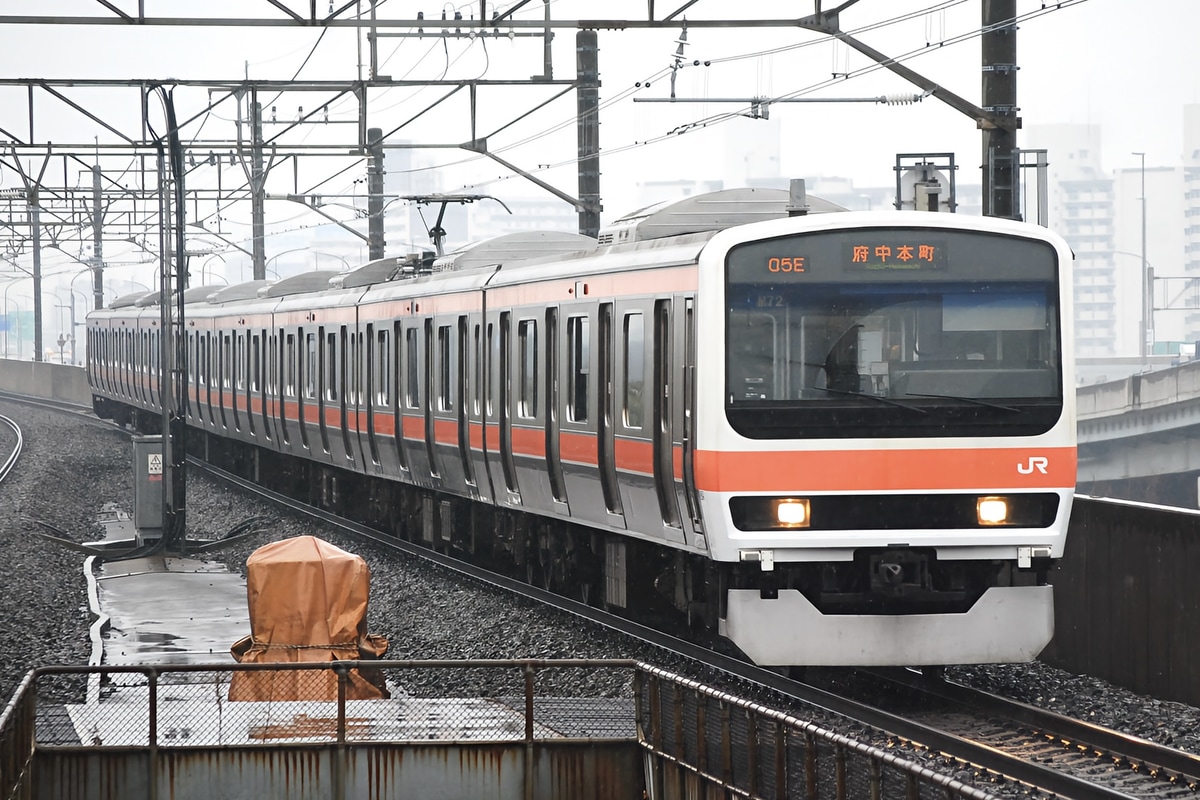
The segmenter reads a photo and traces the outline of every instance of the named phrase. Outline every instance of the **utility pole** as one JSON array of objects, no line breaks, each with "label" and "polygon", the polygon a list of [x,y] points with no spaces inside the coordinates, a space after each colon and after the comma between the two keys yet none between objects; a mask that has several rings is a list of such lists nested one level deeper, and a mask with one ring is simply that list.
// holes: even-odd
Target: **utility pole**
[{"label": "utility pole", "polygon": [[34,182],[27,191],[32,232],[32,248],[33,270],[32,274],[34,319],[34,346],[33,361],[40,362],[44,360],[42,321],[43,315],[41,289],[42,282],[41,259],[41,243],[40,208],[38,194],[38,185]]},{"label": "utility pole", "polygon": [[980,123],[983,130],[983,195],[985,216],[1020,219],[1019,196],[1019,170],[1016,134],[1020,124],[1016,102],[1016,0],[982,0],[982,107],[991,117],[991,121]]},{"label": "utility pole", "polygon": [[[98,164],[91,167],[93,187],[92,200],[93,251],[92,257],[93,283],[93,309],[100,309],[104,307],[103,296],[103,232],[102,228],[103,216],[101,205],[101,170]],[[74,301],[72,293],[72,306]]]},{"label": "utility pole", "polygon": [[382,138],[383,133],[381,128],[371,128],[367,130],[368,140],[367,144],[368,154],[368,254],[371,261],[382,259],[385,255],[384,220],[383,210],[384,166],[384,154]]},{"label": "utility pole", "polygon": [[250,102],[251,120],[251,169],[250,180],[252,200],[253,276],[254,280],[264,280],[266,276],[265,261],[265,180],[263,165],[263,157],[262,106],[256,100],[256,93]]},{"label": "utility pole", "polygon": [[601,205],[599,159],[599,90],[597,33],[593,30],[582,30],[576,34],[577,64],[577,149],[578,196],[581,203],[578,207],[579,233],[593,237],[599,234]]},{"label": "utility pole", "polygon": [[1153,279],[1147,263],[1147,202],[1145,186],[1145,152],[1134,152],[1132,154],[1140,157],[1141,189],[1140,195],[1141,213],[1141,267],[1139,277],[1141,288],[1140,296],[1141,304],[1141,321],[1139,327],[1140,355],[1144,358],[1152,352],[1153,332]]}]

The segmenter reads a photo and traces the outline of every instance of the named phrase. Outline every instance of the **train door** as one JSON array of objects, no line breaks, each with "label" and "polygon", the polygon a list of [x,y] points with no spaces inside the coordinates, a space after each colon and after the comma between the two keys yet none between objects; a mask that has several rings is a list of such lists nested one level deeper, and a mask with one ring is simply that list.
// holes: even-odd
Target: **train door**
[{"label": "train door", "polygon": [[655,352],[659,327],[656,316],[657,303],[647,300],[616,302],[614,317],[615,348],[613,435],[617,457],[615,464],[621,504],[628,527],[647,533],[658,531],[667,538],[682,541],[682,531],[663,524],[665,502],[659,488],[659,470],[655,460],[657,439],[661,435],[656,430]]},{"label": "train door", "polygon": [[563,307],[558,339],[559,383],[558,452],[566,495],[569,499],[571,517],[608,525],[611,521],[605,502],[598,457],[597,395],[601,390],[597,362],[599,348],[595,345],[597,305]]},{"label": "train door", "polygon": [[296,333],[285,332],[283,328],[278,328],[279,366],[278,405],[276,411],[276,416],[282,442],[286,445],[291,445],[291,436],[288,420],[288,403],[297,401],[297,360]]},{"label": "train door", "polygon": [[211,393],[211,371],[209,358],[210,346],[210,331],[197,332],[197,389],[200,406],[198,413],[202,423],[210,427],[213,425],[213,417]]},{"label": "train door", "polygon": [[[411,324],[405,327],[404,375],[406,416],[411,420],[413,439],[423,438],[424,420],[421,414],[422,402],[420,327],[415,319]],[[407,438],[409,432],[406,425],[405,432],[405,454],[410,457],[409,466],[410,472],[423,477],[419,464],[420,450],[415,445],[409,450]]]},{"label": "train door", "polygon": [[150,408],[157,408],[156,377],[158,377],[156,352],[154,347],[155,341],[154,330],[143,331],[141,337],[145,351],[139,363],[147,365],[143,373],[140,377],[144,388],[143,392],[145,401]]},{"label": "train door", "polygon": [[254,373],[256,384],[255,390],[258,398],[260,419],[265,439],[269,442],[273,437],[270,409],[271,400],[274,396],[276,371],[274,360],[275,350],[272,333],[266,329],[260,329],[256,336]]},{"label": "train door", "polygon": [[144,405],[146,401],[144,394],[144,376],[148,371],[148,364],[143,366],[142,345],[142,341],[145,335],[144,331],[138,329],[132,332],[132,341],[131,370],[132,393],[137,405]]},{"label": "train door", "polygon": [[471,478],[480,498],[489,499],[493,493],[486,460],[489,446],[489,434],[487,426],[486,405],[488,401],[486,391],[490,381],[487,359],[486,331],[489,326],[485,325],[483,315],[476,313],[469,316],[468,371],[469,387],[466,393],[469,405],[467,412],[469,457],[471,461]]},{"label": "train door", "polygon": [[300,328],[298,335],[302,344],[302,350],[300,354],[300,391],[298,399],[298,423],[301,435],[301,445],[305,451],[311,451],[309,421],[310,408],[318,408],[317,399],[318,341],[316,332]]},{"label": "train door", "polygon": [[123,328],[120,333],[119,352],[121,396],[132,404],[134,397],[131,382],[131,362],[132,334],[129,329]]},{"label": "train door", "polygon": [[651,344],[651,375],[652,379],[651,414],[651,429],[654,483],[661,519],[668,539],[684,541],[675,488],[674,443],[671,404],[671,392],[673,359],[672,304],[670,299],[659,299],[653,305],[653,340]]},{"label": "train door", "polygon": [[551,498],[558,512],[569,515],[568,498],[561,457],[560,440],[560,405],[562,401],[559,390],[559,308],[553,307],[546,310],[545,373],[545,408],[544,425],[546,458]]},{"label": "train door", "polygon": [[337,363],[336,336],[335,332],[327,332],[324,326],[319,326],[318,333],[317,375],[316,380],[317,396],[316,400],[318,427],[322,450],[327,456],[330,452],[329,436],[326,415],[329,401],[336,398],[335,384]]},{"label": "train door", "polygon": [[377,439],[375,410],[377,406],[387,407],[386,394],[386,382],[381,380],[381,371],[387,365],[386,344],[386,330],[378,330],[379,342],[376,341],[376,331],[374,323],[367,322],[366,325],[364,358],[365,362],[365,405],[367,452],[371,465],[376,468],[380,466],[380,451]]},{"label": "train door", "polygon": [[257,437],[259,426],[256,422],[256,417],[260,418],[261,410],[260,393],[262,389],[261,382],[261,357],[262,337],[258,331],[251,332],[248,330],[246,334],[246,350],[245,375],[246,390],[245,395],[247,428],[251,437]]},{"label": "train door", "polygon": [[332,365],[336,370],[333,382],[334,395],[331,399],[338,403],[341,436],[345,459],[354,459],[354,449],[350,429],[350,416],[356,413],[358,403],[356,382],[357,370],[357,349],[355,345],[355,331],[350,330],[347,325],[341,325],[339,330],[336,342],[337,346],[337,363]]},{"label": "train door", "polygon": [[471,455],[469,408],[468,403],[470,367],[470,342],[467,315],[459,315],[457,322],[457,330],[455,344],[457,355],[455,362],[456,371],[454,393],[458,439],[457,443],[464,483],[471,494],[476,484]]},{"label": "train door", "polygon": [[233,357],[229,361],[229,404],[230,414],[233,414],[233,430],[241,433],[241,421],[245,414],[240,404],[246,400],[246,333],[242,331],[233,331]]},{"label": "train door", "polygon": [[513,402],[512,379],[512,316],[510,311],[504,311],[499,314],[499,327],[496,351],[497,356],[497,406],[499,430],[500,457],[504,482],[510,503],[520,504],[520,495],[513,452],[512,425],[512,406]]},{"label": "train door", "polygon": [[406,330],[401,321],[397,320],[393,322],[392,338],[393,342],[390,397],[392,404],[394,439],[394,444],[397,461],[401,472],[408,472],[409,468],[404,437],[404,417],[406,380],[405,366],[407,362],[405,351],[407,344],[405,337]]},{"label": "train door", "polygon": [[597,348],[598,352],[597,369],[597,460],[605,508],[608,515],[621,518],[618,524],[624,527],[623,509],[618,485],[615,456],[614,382],[615,356],[614,308],[612,303],[601,303],[599,309]]},{"label": "train door", "polygon": [[227,333],[219,333],[221,345],[219,355],[219,373],[218,404],[220,412],[220,423],[222,428],[229,430],[229,413],[227,409],[231,402],[232,384],[232,336]]},{"label": "train door", "polygon": [[422,382],[425,398],[424,409],[424,435],[429,474],[431,478],[438,479],[442,476],[437,455],[435,409],[439,399],[437,389],[434,384],[435,362],[435,350],[434,323],[432,318],[426,318],[423,323],[423,332],[424,346],[422,354],[424,367],[421,371]]},{"label": "train door", "polygon": [[[676,371],[682,391],[677,394],[673,401],[673,414],[677,428],[680,433],[680,445],[682,453],[682,468],[681,483],[677,484],[681,502],[686,509],[692,532],[700,537],[703,533],[694,473],[696,391],[695,387],[696,349],[696,337],[694,307],[694,299],[689,297],[684,300],[684,312],[682,318],[676,325],[683,338],[682,359],[680,369]],[[703,546],[703,540],[692,542],[698,546]]]}]

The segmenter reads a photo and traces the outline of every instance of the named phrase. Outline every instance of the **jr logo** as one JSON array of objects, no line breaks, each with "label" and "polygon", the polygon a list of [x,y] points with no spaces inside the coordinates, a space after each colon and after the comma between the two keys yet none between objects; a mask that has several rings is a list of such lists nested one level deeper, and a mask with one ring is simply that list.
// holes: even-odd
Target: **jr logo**
[{"label": "jr logo", "polygon": [[1036,470],[1043,474],[1047,474],[1048,463],[1048,459],[1044,457],[1031,456],[1025,464],[1017,463],[1017,471],[1021,474],[1027,475],[1032,474]]}]

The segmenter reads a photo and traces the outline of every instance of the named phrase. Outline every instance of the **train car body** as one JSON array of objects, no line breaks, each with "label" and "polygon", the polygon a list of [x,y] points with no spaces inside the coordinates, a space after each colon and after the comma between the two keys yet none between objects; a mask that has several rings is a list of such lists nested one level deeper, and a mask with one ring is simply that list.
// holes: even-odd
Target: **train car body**
[{"label": "train car body", "polygon": [[[1075,426],[1071,331],[1071,253],[1062,239],[1043,228],[1009,221],[921,212],[841,212],[788,216],[788,193],[737,189],[635,214],[602,233],[600,241],[531,239],[509,249],[467,248],[426,269],[353,271],[313,292],[258,288],[255,297],[186,305],[191,387],[188,423],[216,446],[231,440],[256,471],[283,455],[346,483],[359,476],[371,489],[355,495],[398,529],[412,523],[427,542],[444,541],[469,552],[504,550],[548,586],[580,590],[584,600],[619,609],[661,604],[723,635],[757,663],[769,665],[922,665],[1033,660],[1053,634],[1053,592],[1046,575],[1064,548],[1075,478]],[[99,414],[154,415],[159,397],[120,389],[134,352],[123,341],[138,315],[114,308],[89,315],[89,372]]]}]

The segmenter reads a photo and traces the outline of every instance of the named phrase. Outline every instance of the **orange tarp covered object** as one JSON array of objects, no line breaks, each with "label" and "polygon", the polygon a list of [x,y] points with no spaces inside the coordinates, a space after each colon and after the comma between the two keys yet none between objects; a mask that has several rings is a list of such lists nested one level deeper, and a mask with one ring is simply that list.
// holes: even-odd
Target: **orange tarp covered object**
[{"label": "orange tarp covered object", "polygon": [[[313,536],[302,536],[268,544],[255,551],[247,560],[247,592],[251,634],[232,645],[231,654],[240,663],[286,663],[368,659],[381,658],[389,646],[385,637],[366,633],[370,572],[365,560]],[[230,701],[337,700],[337,675],[331,670],[235,671],[229,690]],[[346,699],[388,698],[381,675],[352,669],[347,676]]]}]

